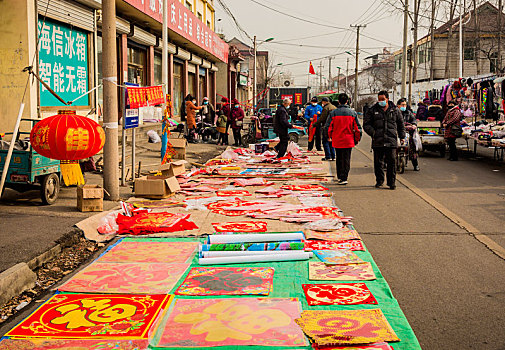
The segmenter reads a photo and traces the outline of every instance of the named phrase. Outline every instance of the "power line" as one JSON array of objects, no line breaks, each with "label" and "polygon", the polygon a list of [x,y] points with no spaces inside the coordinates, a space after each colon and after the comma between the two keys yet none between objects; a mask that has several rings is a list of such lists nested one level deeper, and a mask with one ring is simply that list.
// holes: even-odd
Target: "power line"
[{"label": "power line", "polygon": [[239,31],[240,32],[244,33],[252,42],[253,40],[252,38],[239,23],[231,11],[225,3],[221,0],[217,0],[218,2],[226,13],[231,17],[235,24],[235,25]]}]

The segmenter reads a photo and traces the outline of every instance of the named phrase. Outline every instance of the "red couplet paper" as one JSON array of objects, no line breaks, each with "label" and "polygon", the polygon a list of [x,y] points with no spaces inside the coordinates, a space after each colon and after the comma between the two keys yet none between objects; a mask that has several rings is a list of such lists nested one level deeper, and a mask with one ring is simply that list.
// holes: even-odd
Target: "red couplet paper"
[{"label": "red couplet paper", "polygon": [[315,185],[306,184],[302,185],[284,185],[280,188],[295,191],[326,191],[329,189],[325,187],[320,185]]},{"label": "red couplet paper", "polygon": [[198,229],[195,223],[187,220],[189,216],[188,214],[176,214],[164,212],[158,213],[142,213],[136,214],[132,217],[125,216],[119,213],[116,221],[119,227],[118,234],[145,235],[157,233],[170,232]]},{"label": "red couplet paper", "polygon": [[310,306],[319,305],[343,305],[366,304],[377,304],[377,301],[368,288],[365,283],[340,283],[338,284],[303,284],[302,286],[307,299],[307,301]]},{"label": "red couplet paper", "polygon": [[319,250],[331,250],[344,249],[354,251],[364,251],[365,249],[361,240],[346,240],[334,242],[330,241],[304,240],[306,251]]},{"label": "red couplet paper", "polygon": [[6,336],[13,337],[30,338],[83,339],[147,339],[149,329],[161,310],[165,308],[170,299],[168,295],[131,295],[127,294],[117,295],[91,294],[56,294],[27,318],[7,333]]},{"label": "red couplet paper", "polygon": [[245,190],[218,190],[220,191],[216,191],[216,195],[219,196],[251,196],[251,194],[249,191]]},{"label": "red couplet paper", "polygon": [[267,223],[260,221],[241,221],[243,222],[238,222],[216,223],[212,223],[213,226],[216,232],[250,232],[248,233],[267,232]]}]

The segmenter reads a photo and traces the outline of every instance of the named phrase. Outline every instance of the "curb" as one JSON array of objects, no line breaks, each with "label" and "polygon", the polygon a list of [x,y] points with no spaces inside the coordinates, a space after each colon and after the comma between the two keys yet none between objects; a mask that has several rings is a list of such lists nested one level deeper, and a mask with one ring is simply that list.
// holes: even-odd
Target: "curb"
[{"label": "curb", "polygon": [[20,263],[0,273],[0,305],[3,305],[11,299],[26,290],[34,287],[37,279],[37,276],[30,268],[27,263]]}]

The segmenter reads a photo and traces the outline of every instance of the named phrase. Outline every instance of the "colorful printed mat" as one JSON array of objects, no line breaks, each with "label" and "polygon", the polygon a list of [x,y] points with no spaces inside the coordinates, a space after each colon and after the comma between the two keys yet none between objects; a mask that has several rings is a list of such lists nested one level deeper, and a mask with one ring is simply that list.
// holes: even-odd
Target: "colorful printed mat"
[{"label": "colorful printed mat", "polygon": [[198,267],[190,269],[188,276],[174,294],[181,295],[203,296],[212,295],[268,295],[273,287],[273,283],[274,269],[265,267],[246,267],[242,268],[222,267]]},{"label": "colorful printed mat", "polygon": [[189,260],[199,244],[198,242],[154,242],[122,241],[113,247],[97,260],[101,262],[134,262],[157,263],[184,263]]},{"label": "colorful printed mat", "polygon": [[328,346],[320,347],[315,344],[313,346],[314,350],[394,350],[388,343],[382,342],[380,343],[375,343],[366,345],[346,346],[334,346],[326,347]]},{"label": "colorful printed mat", "polygon": [[319,346],[343,345],[362,344],[381,342],[399,341],[400,340],[391,327],[380,309],[369,309],[367,310],[333,310],[303,311],[301,317],[296,319],[296,323],[301,327],[306,335],[310,338]]},{"label": "colorful printed mat", "polygon": [[149,340],[95,340],[73,339],[5,339],[0,342],[0,349],[5,350],[148,350]]},{"label": "colorful printed mat", "polygon": [[157,347],[170,347],[181,348],[192,347],[237,346],[255,345],[262,346],[304,346],[308,345],[301,330],[294,321],[300,314],[300,305],[298,299],[294,298],[279,299],[269,298],[227,298],[223,299],[178,299],[167,318]]},{"label": "colorful printed mat", "polygon": [[165,308],[170,299],[168,295],[126,295],[78,294],[57,294],[52,297],[28,317],[4,335],[17,338],[90,339],[147,339],[149,329],[161,310]]},{"label": "colorful printed mat", "polygon": [[371,264],[367,262],[361,264],[349,265],[340,265],[328,266],[321,262],[309,262],[309,280],[323,280],[346,281],[357,281],[372,280],[376,279],[375,273],[373,271]]},{"label": "colorful printed mat", "polygon": [[304,284],[302,285],[307,301],[310,306],[321,305],[343,305],[366,304],[377,304],[377,301],[368,288],[365,283],[351,283],[345,284],[342,283],[338,284]]},{"label": "colorful printed mat", "polygon": [[327,265],[341,265],[360,264],[365,262],[356,255],[356,254],[349,250],[313,250],[314,254],[323,262]]},{"label": "colorful printed mat", "polygon": [[305,240],[305,250],[309,251],[314,250],[329,250],[346,249],[354,251],[364,251],[365,249],[362,241],[358,240],[347,240],[334,242],[330,241],[309,240]]},{"label": "colorful printed mat", "polygon": [[97,293],[121,293],[144,294],[168,294],[189,267],[191,265],[186,263],[182,264],[126,263],[107,263],[95,262],[90,265],[78,273],[67,282],[58,288],[61,291],[88,293],[92,292]]}]

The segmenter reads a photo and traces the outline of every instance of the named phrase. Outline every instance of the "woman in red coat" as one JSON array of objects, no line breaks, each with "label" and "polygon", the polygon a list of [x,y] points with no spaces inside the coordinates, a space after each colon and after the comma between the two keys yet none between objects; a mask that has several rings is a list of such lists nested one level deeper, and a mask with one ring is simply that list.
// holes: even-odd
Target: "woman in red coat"
[{"label": "woman in red coat", "polygon": [[452,127],[456,125],[460,125],[461,121],[462,114],[460,109],[453,99],[448,104],[449,109],[442,123],[442,124],[445,129],[444,137],[449,146],[450,155],[448,160],[453,161],[458,161],[458,155],[456,145],[456,140],[459,136],[454,134]]},{"label": "woman in red coat", "polygon": [[232,99],[232,108],[230,113],[231,127],[233,131],[234,141],[234,145],[238,148],[241,144],[241,131],[243,126],[243,122],[245,115],[244,111],[240,106],[238,99]]}]

